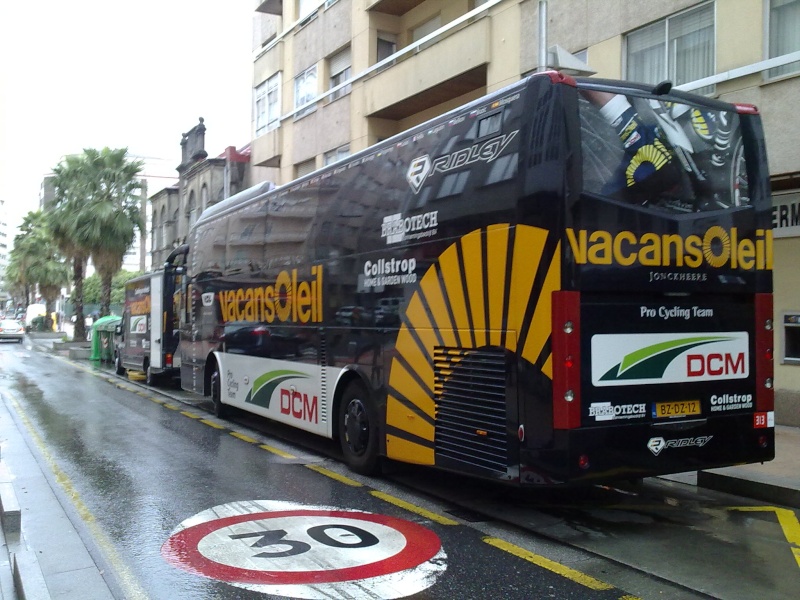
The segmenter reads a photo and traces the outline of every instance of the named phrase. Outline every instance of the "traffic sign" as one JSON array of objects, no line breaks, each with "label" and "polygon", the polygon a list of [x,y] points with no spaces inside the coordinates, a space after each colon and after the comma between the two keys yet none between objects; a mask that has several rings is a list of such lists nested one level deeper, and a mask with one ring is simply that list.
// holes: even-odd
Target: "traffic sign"
[{"label": "traffic sign", "polygon": [[389,516],[332,507],[303,505],[280,501],[259,500],[231,503],[208,509],[182,522],[162,547],[162,554],[169,563],[191,573],[255,591],[297,598],[336,598],[369,597],[390,599],[407,597],[429,587],[446,568],[446,557],[438,537],[433,531],[413,522]]}]

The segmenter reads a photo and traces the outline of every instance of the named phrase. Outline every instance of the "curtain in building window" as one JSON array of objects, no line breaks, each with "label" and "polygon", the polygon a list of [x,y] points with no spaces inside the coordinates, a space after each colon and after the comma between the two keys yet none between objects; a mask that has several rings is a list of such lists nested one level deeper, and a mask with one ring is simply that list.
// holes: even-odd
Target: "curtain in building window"
[{"label": "curtain in building window", "polygon": [[[707,3],[699,8],[676,15],[633,32],[626,37],[627,51],[627,79],[653,85],[668,78],[676,85],[698,80],[713,75],[715,66],[714,3]],[[710,86],[696,91],[700,93],[710,93],[714,89]]]},{"label": "curtain in building window", "polygon": [[[317,94],[317,82],[316,65],[304,72],[295,79],[295,108],[299,107],[315,98]],[[316,108],[312,105],[295,116],[299,117],[312,111]]]},{"label": "curtain in building window", "polygon": [[280,85],[280,72],[270,77],[267,83],[267,130],[271,130],[277,128],[280,124],[280,95],[279,91]]},{"label": "curtain in building window", "polygon": [[670,67],[669,75],[674,85],[679,85],[707,77],[714,73],[714,21],[713,4],[708,4],[696,10],[672,17],[668,22],[669,39],[667,60]]},{"label": "curtain in building window", "polygon": [[664,49],[666,34],[666,22],[662,21],[648,26],[632,33],[627,36],[627,78],[632,81],[654,84],[666,79],[666,57]]},{"label": "curtain in building window", "polygon": [[266,131],[267,97],[267,84],[264,82],[256,87],[255,92],[255,126],[256,128],[255,133],[257,137]]},{"label": "curtain in building window", "polygon": [[[769,30],[769,57],[772,58],[800,50],[800,0],[771,0],[770,5]],[[778,77],[800,71],[800,61],[767,71],[769,78]]]}]

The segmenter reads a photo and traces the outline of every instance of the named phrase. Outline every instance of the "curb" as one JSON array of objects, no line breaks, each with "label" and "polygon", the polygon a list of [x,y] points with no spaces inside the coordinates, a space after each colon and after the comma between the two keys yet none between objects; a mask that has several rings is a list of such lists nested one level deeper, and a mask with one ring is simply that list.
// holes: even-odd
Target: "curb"
[{"label": "curb", "polygon": [[12,564],[13,580],[17,596],[19,600],[52,600],[36,556],[33,551],[25,549],[17,552],[13,552]]},{"label": "curb", "polygon": [[705,471],[699,471],[697,477],[697,486],[703,488],[753,499],[773,504],[777,504],[800,509],[800,490],[787,488],[764,482],[760,482],[738,477],[734,475]]}]

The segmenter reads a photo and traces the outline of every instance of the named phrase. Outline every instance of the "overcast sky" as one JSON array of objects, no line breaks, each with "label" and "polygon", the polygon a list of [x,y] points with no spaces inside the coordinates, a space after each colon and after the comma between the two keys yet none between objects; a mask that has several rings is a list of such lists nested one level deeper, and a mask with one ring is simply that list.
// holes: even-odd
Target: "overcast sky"
[{"label": "overcast sky", "polygon": [[218,155],[228,146],[240,147],[250,142],[253,67],[252,26],[255,4],[252,0],[23,0],[0,0],[0,199],[5,199],[13,226],[29,211],[37,209],[41,181],[66,154],[81,153],[84,148],[127,147],[131,155],[146,159],[149,196],[173,182],[180,159],[180,136],[204,118],[206,127],[205,147],[211,157]]}]

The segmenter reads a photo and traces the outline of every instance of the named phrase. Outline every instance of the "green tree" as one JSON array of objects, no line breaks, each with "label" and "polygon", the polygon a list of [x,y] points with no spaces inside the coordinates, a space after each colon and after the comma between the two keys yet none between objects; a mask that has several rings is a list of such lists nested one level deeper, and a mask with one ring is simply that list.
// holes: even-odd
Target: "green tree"
[{"label": "green tree", "polygon": [[[55,303],[60,294],[61,288],[69,283],[69,271],[58,250],[49,227],[49,221],[41,211],[27,213],[20,228],[20,232],[15,238],[10,257],[8,270],[17,283],[23,285],[29,290],[36,286],[45,301],[48,318],[55,311]],[[26,297],[31,297],[26,292]]]},{"label": "green tree", "polygon": [[128,159],[127,149],[85,149],[82,155],[66,157],[54,170],[55,177],[56,207],[52,213],[54,236],[63,252],[72,258],[75,289],[73,295],[76,317],[75,339],[85,339],[83,308],[83,285],[86,260],[91,256],[102,283],[100,315],[104,316],[110,313],[112,278],[120,270],[125,254],[134,241],[136,231],[145,232],[135,192],[142,187],[137,175],[142,171],[143,161]]},{"label": "green tree", "polygon": [[[112,277],[111,304],[120,304],[124,302],[124,287],[126,282],[133,277],[138,277],[143,272],[132,272],[125,270],[121,270]],[[84,290],[83,299],[85,304],[100,304],[102,297],[102,284],[100,276],[96,273],[84,279]]]}]

